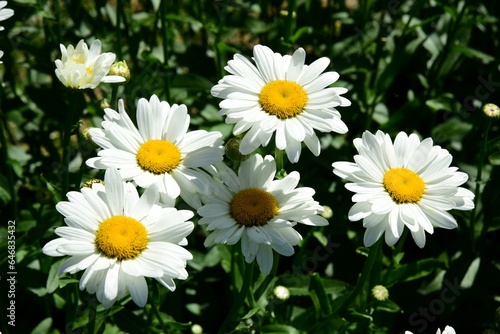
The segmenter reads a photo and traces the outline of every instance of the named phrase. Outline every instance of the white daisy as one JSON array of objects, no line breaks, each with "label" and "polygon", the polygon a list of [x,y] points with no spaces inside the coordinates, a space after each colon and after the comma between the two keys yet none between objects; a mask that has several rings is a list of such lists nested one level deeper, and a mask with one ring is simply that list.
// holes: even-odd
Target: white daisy
[{"label": "white daisy", "polygon": [[326,58],[320,58],[308,66],[304,65],[306,53],[302,48],[297,49],[292,56],[275,53],[266,46],[256,45],[253,52],[256,66],[240,54],[236,54],[225,68],[231,74],[224,77],[211,91],[212,96],[226,99],[220,103],[220,114],[226,116],[226,123],[235,125],[232,133],[238,135],[248,130],[243,138],[240,148],[241,154],[249,154],[259,147],[267,146],[274,132],[276,147],[281,150],[285,150],[290,161],[295,163],[299,160],[302,141],[316,157],[320,154],[320,143],[314,131],[346,133],[348,129],[335,107],[351,105],[350,101],[340,95],[348,91],[344,88],[326,88],[339,79],[339,74],[335,72],[321,73],[328,67],[330,60]]},{"label": "white daisy", "polygon": [[450,229],[457,228],[457,222],[448,211],[452,209],[469,210],[474,207],[473,201],[474,193],[460,186],[468,180],[467,174],[458,171],[457,167],[450,167],[452,157],[448,151],[438,146],[434,146],[431,137],[421,141],[415,134],[408,135],[402,131],[398,134],[393,144],[389,135],[379,131],[374,135],[365,131],[362,137],[354,140],[354,144],[359,154],[354,157],[355,163],[345,162],[333,162],[334,174],[352,182],[345,185],[347,189],[356,193],[352,199],[355,203],[347,215],[351,221],[363,220],[363,225],[366,229],[364,237],[365,246],[371,246],[385,233],[385,241],[390,246],[394,245],[402,234],[404,226],[408,227],[417,245],[422,248],[425,244],[425,232],[432,234],[435,227]]},{"label": "white daisy", "polygon": [[66,226],[57,228],[55,232],[60,238],[51,241],[43,247],[43,253],[50,256],[72,256],[60,264],[58,274],[68,273],[73,274],[82,270],[86,270],[80,280],[80,290],[86,289],[90,293],[96,293],[97,298],[105,308],[111,307],[116,300],[125,296],[128,291],[136,304],[143,307],[147,301],[148,291],[145,277],[153,277],[170,290],[176,289],[173,279],[185,279],[189,276],[186,270],[186,261],[192,259],[192,255],[181,246],[187,245],[186,237],[194,229],[194,224],[188,220],[193,216],[193,212],[185,210],[179,211],[173,207],[167,208],[157,205],[159,193],[155,187],[148,188],[140,198],[133,184],[123,182],[116,169],[110,167],[105,174],[104,185],[95,182],[91,188],[82,188],[80,192],[69,192],[67,196],[69,200],[57,203],[56,208],[65,218]]},{"label": "white daisy", "polygon": [[81,39],[75,48],[70,44],[67,49],[62,43],[60,47],[62,55],[61,59],[55,60],[56,68],[55,73],[59,80],[67,87],[77,89],[84,89],[88,88],[92,89],[98,86],[100,82],[113,83],[126,82],[125,78],[115,75],[107,75],[116,57],[114,53],[108,52],[101,54],[101,42],[96,39],[91,45],[89,49],[86,43]]},{"label": "white daisy", "polygon": [[272,249],[284,256],[290,256],[295,253],[293,247],[301,240],[301,236],[293,227],[298,223],[314,226],[323,226],[328,224],[327,220],[319,215],[324,208],[311,198],[315,193],[314,189],[305,187],[297,188],[300,176],[298,172],[292,172],[281,180],[274,180],[276,172],[276,164],[273,157],[268,155],[264,159],[259,155],[253,155],[247,160],[241,163],[237,175],[230,169],[221,163],[217,165],[218,173],[221,182],[213,181],[212,187],[213,191],[212,195],[203,199],[205,205],[198,209],[198,214],[203,217],[197,222],[201,225],[207,225],[207,230],[211,232],[205,241],[205,246],[209,247],[217,243],[232,245],[241,240],[241,248],[247,263],[251,263],[256,258],[262,273],[269,273],[273,264]]},{"label": "white daisy", "polygon": [[[6,1],[0,1],[0,21],[6,20],[14,15],[14,10],[7,8],[3,8],[9,3]],[[0,26],[0,31],[3,31],[5,27],[1,26]]]},{"label": "white daisy", "polygon": [[143,98],[138,101],[137,112],[137,128],[133,123],[124,108],[124,104],[121,99],[118,105],[119,113],[111,109],[106,109],[102,129],[94,128],[89,131],[93,141],[103,149],[98,152],[98,157],[87,160],[87,165],[94,168],[103,169],[114,166],[119,170],[124,180],[132,180],[143,189],[155,184],[159,187],[164,202],[180,197],[193,208],[198,208],[201,204],[197,192],[209,192],[208,186],[209,176],[201,169],[223,160],[223,153],[221,133],[202,130],[188,131],[190,119],[186,106],[175,104],[171,106],[165,101],[161,101],[154,94],[149,101]]},{"label": "white daisy", "polygon": [[[443,334],[456,334],[455,329],[450,326],[446,326],[442,333]],[[441,334],[441,329],[440,331],[439,327],[436,333],[437,334]],[[409,331],[405,331],[405,334],[413,334],[413,333]]]}]

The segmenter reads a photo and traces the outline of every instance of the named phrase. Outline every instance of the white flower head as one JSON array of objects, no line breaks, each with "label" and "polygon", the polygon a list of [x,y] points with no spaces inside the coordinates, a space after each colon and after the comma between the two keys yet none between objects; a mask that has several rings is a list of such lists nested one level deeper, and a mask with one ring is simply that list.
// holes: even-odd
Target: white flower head
[{"label": "white flower head", "polygon": [[97,38],[91,45],[89,49],[86,43],[81,39],[75,49],[71,44],[67,48],[61,44],[60,47],[62,55],[61,59],[55,60],[56,68],[55,73],[59,80],[67,87],[77,89],[96,88],[101,82],[110,83],[117,83],[126,81],[124,77],[113,75],[107,75],[116,57],[114,53],[108,52],[101,54],[101,43]]},{"label": "white flower head", "polygon": [[328,67],[330,60],[324,57],[317,60],[308,66],[304,64],[306,54],[303,48],[297,49],[292,56],[275,53],[267,46],[257,45],[253,49],[255,65],[240,54],[236,54],[225,68],[230,74],[221,79],[210,91],[213,96],[224,99],[220,104],[220,114],[226,116],[226,123],[235,124],[233,132],[236,136],[248,130],[243,138],[240,148],[241,154],[249,154],[262,145],[266,147],[274,133],[277,149],[286,151],[289,160],[293,163],[299,162],[302,141],[316,157],[320,154],[320,142],[314,131],[344,133],[348,130],[336,108],[351,105],[350,101],[340,95],[345,93],[348,89],[327,87],[339,79],[339,74],[335,72],[322,72]]},{"label": "white flower head", "polygon": [[188,274],[185,268],[188,260],[192,259],[192,255],[181,246],[187,245],[186,236],[190,234],[194,227],[193,223],[187,220],[194,216],[192,211],[163,207],[158,205],[159,191],[154,187],[149,187],[140,198],[137,191],[132,184],[123,181],[115,168],[109,168],[105,174],[104,185],[96,183],[90,188],[82,188],[80,192],[68,192],[68,201],[59,202],[55,207],[65,218],[66,226],[57,228],[55,232],[60,238],[52,240],[43,247],[43,253],[50,256],[71,256],[59,266],[58,274],[68,273],[72,274],[85,270],[80,280],[80,290],[86,289],[90,293],[96,293],[97,298],[105,308],[111,307],[116,300],[125,296],[128,290],[136,305],[143,307],[147,301],[148,291],[145,277],[152,277],[172,291],[176,288],[173,279],[186,279]]},{"label": "white flower head", "polygon": [[[455,329],[450,326],[446,326],[442,333],[443,334],[456,334]],[[436,333],[437,334],[441,334],[441,329],[440,331],[439,327]],[[409,331],[405,331],[405,334],[413,334],[413,333]]]},{"label": "white flower head", "polygon": [[125,110],[123,101],[119,100],[118,107],[119,113],[111,109],[105,109],[104,120],[101,125],[103,129],[95,128],[90,129],[89,133],[93,141],[103,149],[98,152],[98,157],[87,160],[87,165],[94,168],[103,169],[114,166],[118,169],[124,180],[132,180],[142,188],[147,188],[153,185],[157,185],[162,195],[162,201],[173,204],[172,200],[180,196],[187,204],[194,208],[198,208],[201,204],[198,193],[209,192],[208,184],[211,177],[201,168],[209,168],[211,164],[222,161],[223,157],[222,136],[220,132],[208,132],[204,130],[188,131],[190,120],[186,105],[171,105],[164,101],[160,101],[154,94],[149,101],[143,98],[138,101],[137,112],[137,128],[133,123]]},{"label": "white flower head", "polygon": [[354,157],[355,163],[345,162],[333,162],[334,173],[350,182],[345,185],[347,189],[356,193],[352,199],[355,203],[347,215],[351,221],[363,220],[363,225],[366,229],[364,236],[364,244],[368,247],[372,245],[385,233],[385,241],[390,246],[394,245],[401,235],[405,226],[409,229],[417,245],[422,248],[426,242],[425,232],[432,234],[435,227],[450,229],[457,228],[457,221],[448,211],[452,209],[469,210],[474,207],[473,201],[474,193],[460,186],[468,180],[467,174],[458,171],[457,167],[450,167],[452,156],[447,150],[435,145],[430,137],[420,141],[417,135],[400,132],[393,143],[389,135],[379,131],[374,135],[366,130],[362,137],[354,140],[354,144],[359,154]]},{"label": "white flower head", "polygon": [[[9,3],[6,1],[0,1],[0,21],[3,21],[13,16],[14,14],[14,10],[7,8],[4,7]],[[1,26],[0,26],[0,31],[3,31],[5,27]]]},{"label": "white flower head", "polygon": [[256,259],[262,273],[269,273],[273,264],[273,250],[282,255],[287,256],[294,254],[294,247],[301,240],[301,236],[293,227],[298,223],[313,226],[323,226],[328,225],[328,221],[319,215],[324,208],[311,198],[315,193],[314,189],[305,187],[297,188],[300,176],[298,172],[292,172],[281,180],[274,180],[276,172],[276,164],[273,157],[268,155],[264,158],[258,154],[241,163],[238,171],[238,175],[222,163],[217,165],[219,181],[213,181],[211,186],[213,190],[212,194],[203,198],[205,205],[198,209],[198,214],[203,217],[197,222],[201,225],[207,225],[207,230],[211,232],[205,241],[205,246],[209,247],[217,243],[232,245],[241,240],[241,249],[247,263],[251,263]]}]

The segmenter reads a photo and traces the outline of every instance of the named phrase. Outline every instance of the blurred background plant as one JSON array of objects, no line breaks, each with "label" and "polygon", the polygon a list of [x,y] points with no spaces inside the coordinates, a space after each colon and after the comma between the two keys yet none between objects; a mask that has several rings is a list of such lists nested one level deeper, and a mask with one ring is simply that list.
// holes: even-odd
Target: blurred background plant
[{"label": "blurred background plant", "polygon": [[[297,165],[285,164],[285,171],[301,171],[301,184],[316,189],[315,200],[331,207],[330,226],[315,229],[297,228],[304,238],[293,257],[281,259],[275,279],[258,278],[254,300],[239,317],[236,333],[397,333],[407,330],[423,334],[451,324],[459,333],[479,333],[488,329],[500,332],[500,324],[495,312],[500,304],[500,217],[498,206],[500,199],[500,141],[498,120],[481,112],[485,103],[499,104],[500,74],[499,4],[493,1],[327,0],[254,1],[228,0],[163,1],[158,0],[68,1],[20,0],[7,3],[16,15],[3,23],[0,49],[5,52],[0,66],[1,142],[0,207],[1,211],[0,246],[7,250],[7,220],[16,220],[16,327],[10,327],[2,319],[0,330],[5,333],[81,333],[91,316],[96,318],[96,333],[134,333],[217,332],[233,302],[228,272],[231,253],[225,245],[204,249],[205,231],[198,226],[189,238],[189,248],[195,259],[188,264],[189,278],[172,293],[162,289],[156,294],[160,312],[152,317],[149,304],[143,310],[130,303],[118,303],[107,313],[98,306],[94,296],[78,292],[77,276],[56,277],[58,262],[41,254],[41,247],[54,236],[53,229],[63,223],[54,206],[60,200],[64,173],[69,169],[69,189],[78,190],[83,182],[103,175],[82,163],[97,152],[84,130],[101,124],[104,106],[116,109],[118,97],[124,99],[128,112],[134,112],[137,99],[157,94],[162,101],[187,104],[192,120],[191,127],[220,131],[226,141],[231,138],[231,129],[217,113],[219,100],[210,96],[210,88],[225,74],[224,65],[236,52],[251,57],[253,45],[264,44],[278,52],[289,53],[301,46],[307,51],[306,64],[325,56],[332,60],[329,69],[341,74],[337,86],[347,87],[352,106],[339,111],[349,128],[347,135],[322,134],[322,153],[317,159],[306,149]],[[361,293],[349,307],[341,307],[358,279],[368,251],[362,246],[363,224],[347,221],[352,196],[330,170],[332,161],[351,160],[355,151],[351,141],[364,131],[380,129],[394,136],[400,131],[414,132],[449,150],[454,157],[453,164],[469,174],[468,188],[476,192],[476,209],[471,212],[453,212],[460,226],[455,230],[436,230],[422,250],[403,238],[393,247],[383,246],[383,262],[376,264]],[[125,60],[130,70],[130,79],[125,85],[103,85],[82,92],[82,99],[69,99],[65,87],[56,79],[54,60],[61,57],[59,45],[77,44],[79,40],[101,39],[104,51],[116,53],[117,61]],[[69,167],[61,163],[63,120],[70,107],[82,110],[81,117],[72,121]],[[0,309],[7,309],[5,278],[7,257],[0,257],[2,284]],[[378,284],[388,289],[389,295],[382,300],[370,292]],[[279,285],[289,290],[286,298],[272,290]]]}]

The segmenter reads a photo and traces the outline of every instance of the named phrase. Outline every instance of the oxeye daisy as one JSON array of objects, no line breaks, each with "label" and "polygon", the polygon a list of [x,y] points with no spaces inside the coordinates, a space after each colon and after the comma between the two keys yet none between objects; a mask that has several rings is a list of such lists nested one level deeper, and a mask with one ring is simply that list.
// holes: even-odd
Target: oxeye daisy
[{"label": "oxeye daisy", "polygon": [[100,82],[113,83],[125,82],[126,78],[115,75],[107,75],[113,62],[115,61],[115,54],[110,52],[101,53],[101,43],[97,38],[91,45],[89,49],[86,43],[81,39],[75,49],[71,44],[67,48],[61,44],[60,47],[62,55],[61,59],[55,60],[56,68],[55,73],[59,80],[67,87],[77,89],[84,89],[88,88],[92,89],[98,86]]},{"label": "oxeye daisy", "polygon": [[457,221],[448,211],[453,209],[469,210],[474,207],[473,201],[474,193],[460,186],[468,180],[467,174],[458,171],[457,167],[450,167],[452,157],[448,151],[438,146],[434,146],[431,137],[421,141],[415,134],[408,135],[403,132],[399,133],[393,143],[389,135],[379,131],[375,134],[365,131],[361,137],[354,140],[354,144],[359,154],[354,157],[355,163],[345,162],[333,162],[334,173],[350,182],[345,185],[347,189],[356,193],[352,199],[355,203],[347,215],[351,221],[363,220],[363,225],[366,229],[364,236],[364,243],[367,247],[373,245],[385,232],[385,241],[390,246],[394,245],[401,235],[405,226],[409,229],[417,245],[422,248],[426,242],[425,232],[432,234],[435,227],[450,229],[457,228]]},{"label": "oxeye daisy", "polygon": [[[9,8],[5,8],[6,5],[7,7],[8,2],[6,1],[0,1],[0,21],[6,20],[14,15],[14,10],[13,10]],[[0,26],[0,31],[4,31],[4,27],[2,26]]]},{"label": "oxeye daisy", "polygon": [[156,187],[149,187],[140,198],[137,191],[131,183],[125,183],[115,168],[109,168],[105,174],[104,184],[94,183],[91,188],[82,188],[80,192],[71,192],[67,194],[69,201],[59,202],[55,207],[65,218],[66,226],[57,228],[55,232],[60,238],[52,240],[43,247],[43,253],[50,256],[71,256],[59,266],[58,274],[68,273],[72,274],[85,270],[80,280],[80,290],[86,289],[90,293],[96,293],[97,298],[105,308],[111,307],[116,300],[122,298],[129,292],[136,305],[143,307],[147,301],[148,291],[145,277],[153,277],[170,290],[176,289],[173,279],[185,279],[189,276],[186,270],[186,261],[192,259],[192,255],[181,246],[187,245],[186,236],[190,234],[194,226],[189,220],[193,215],[192,211],[163,207],[158,205],[159,192]]},{"label": "oxeye daisy", "polygon": [[266,147],[274,133],[277,149],[286,151],[289,160],[294,163],[298,162],[301,152],[302,141],[316,157],[320,154],[320,143],[314,131],[344,133],[348,130],[336,108],[351,105],[350,101],[340,95],[348,91],[344,88],[326,88],[340,78],[337,72],[323,72],[328,66],[330,62],[328,58],[320,58],[309,65],[305,65],[305,51],[301,48],[297,49],[292,56],[275,53],[267,46],[257,45],[253,50],[255,65],[240,54],[236,54],[225,68],[230,74],[221,79],[210,91],[213,96],[224,99],[220,104],[220,114],[226,116],[226,123],[235,125],[232,133],[238,135],[248,131],[243,137],[240,148],[241,154],[249,154],[262,145]]},{"label": "oxeye daisy", "polygon": [[217,243],[232,245],[241,240],[241,249],[247,263],[251,263],[256,259],[262,273],[269,273],[273,264],[273,250],[284,256],[291,256],[294,252],[294,247],[301,240],[301,236],[293,227],[298,223],[313,226],[323,226],[328,224],[327,220],[319,215],[324,208],[311,198],[314,194],[314,189],[304,187],[296,188],[300,177],[298,172],[292,172],[281,180],[274,180],[276,172],[276,164],[272,156],[253,155],[247,160],[241,163],[237,174],[223,164],[217,164],[218,174],[212,184],[213,192],[210,197],[202,197],[205,205],[198,209],[198,214],[203,217],[197,222],[201,225],[206,225],[207,230],[211,232],[205,241],[205,246],[209,247]]},{"label": "oxeye daisy", "polygon": [[98,152],[98,157],[87,160],[87,165],[94,168],[103,169],[114,166],[119,170],[124,180],[132,180],[143,189],[155,184],[159,187],[163,201],[170,201],[180,196],[187,204],[194,208],[198,208],[201,204],[198,193],[209,191],[208,186],[209,176],[201,169],[223,160],[222,136],[220,132],[208,132],[204,130],[197,130],[188,132],[190,118],[185,105],[169,105],[166,101],[161,101],[154,94],[149,101],[143,98],[138,101],[137,112],[137,128],[133,123],[125,110],[123,101],[119,100],[118,107],[119,113],[111,109],[105,109],[104,120],[101,125],[103,129],[95,128],[90,129],[89,133],[93,141],[103,149]]}]

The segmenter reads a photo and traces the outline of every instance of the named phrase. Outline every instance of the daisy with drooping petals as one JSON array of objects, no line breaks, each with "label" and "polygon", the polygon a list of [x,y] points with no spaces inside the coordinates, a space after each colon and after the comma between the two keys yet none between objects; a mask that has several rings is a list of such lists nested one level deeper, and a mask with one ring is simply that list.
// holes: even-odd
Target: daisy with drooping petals
[{"label": "daisy with drooping petals", "polygon": [[62,55],[61,59],[55,60],[56,68],[55,73],[59,80],[67,87],[77,89],[96,88],[101,82],[110,83],[117,83],[127,81],[123,77],[115,75],[107,75],[116,57],[114,53],[108,52],[101,54],[101,42],[97,39],[91,44],[90,49],[82,39],[77,45],[75,49],[71,44],[67,48],[61,44],[60,47]]},{"label": "daisy with drooping petals", "polygon": [[275,53],[266,46],[256,45],[253,50],[255,65],[238,53],[225,68],[230,73],[211,89],[211,95],[225,99],[220,104],[220,114],[226,116],[226,123],[235,125],[233,133],[238,135],[248,130],[243,138],[240,148],[241,154],[248,154],[261,146],[267,146],[274,132],[277,149],[286,151],[288,158],[293,164],[299,161],[302,141],[316,157],[320,154],[320,143],[314,131],[344,133],[348,130],[336,108],[351,105],[350,101],[340,95],[348,91],[344,88],[326,88],[340,78],[337,72],[322,73],[330,63],[329,58],[320,58],[309,65],[304,65],[306,53],[302,48],[297,49],[292,56]]},{"label": "daisy with drooping petals", "polygon": [[216,165],[220,181],[213,181],[212,185],[213,191],[212,196],[203,198],[205,205],[198,209],[198,214],[203,217],[197,222],[201,225],[207,225],[207,230],[211,232],[205,241],[205,246],[209,247],[217,243],[232,245],[241,240],[241,249],[247,263],[250,263],[256,259],[262,273],[269,273],[273,264],[273,250],[284,256],[291,256],[294,252],[293,247],[301,240],[301,236],[293,227],[298,223],[314,226],[323,226],[328,224],[327,220],[319,215],[324,208],[311,198],[314,194],[314,189],[305,187],[297,188],[300,176],[298,172],[292,172],[281,180],[274,180],[276,172],[276,164],[272,156],[253,155],[247,160],[241,163],[237,175],[230,169],[221,163]]},{"label": "daisy with drooping petals", "polygon": [[137,305],[142,307],[147,303],[148,291],[145,277],[152,277],[172,291],[176,288],[173,279],[185,279],[189,276],[186,270],[186,261],[192,259],[192,255],[181,246],[187,245],[186,237],[194,229],[194,224],[188,220],[193,216],[193,212],[186,210],[179,211],[173,207],[167,208],[158,205],[159,192],[156,187],[149,187],[140,198],[137,191],[131,183],[125,183],[115,168],[109,168],[105,174],[104,185],[95,182],[91,188],[82,188],[80,192],[71,192],[67,194],[69,201],[59,202],[55,207],[65,218],[66,226],[57,228],[55,232],[60,238],[51,241],[43,247],[43,253],[50,256],[72,256],[60,264],[58,274],[68,273],[73,274],[82,270],[86,270],[80,280],[80,290],[86,289],[90,293],[96,293],[97,298],[105,308],[111,307],[116,300],[126,296],[127,290]]},{"label": "daisy with drooping petals", "polygon": [[[0,21],[6,20],[14,15],[14,10],[13,10],[9,8],[3,8],[9,3],[6,1],[0,1]],[[1,26],[0,26],[0,31],[3,31],[5,27]]]},{"label": "daisy with drooping petals", "polygon": [[93,141],[103,149],[98,152],[98,157],[87,160],[87,165],[94,168],[103,169],[114,166],[119,170],[124,180],[132,180],[143,189],[156,184],[162,195],[162,201],[173,204],[172,200],[180,196],[187,204],[196,209],[201,205],[198,193],[208,192],[209,175],[201,169],[223,160],[222,136],[220,132],[208,132],[204,130],[197,130],[188,132],[190,118],[185,105],[169,105],[166,101],[161,101],[154,94],[149,101],[143,98],[138,101],[137,112],[137,128],[133,123],[124,108],[123,100],[120,100],[118,105],[119,113],[111,109],[106,109],[102,129],[93,128],[89,132]]},{"label": "daisy with drooping petals", "polygon": [[356,193],[352,198],[355,203],[347,215],[351,221],[363,220],[363,225],[366,229],[364,236],[364,244],[368,247],[372,245],[385,233],[385,241],[390,246],[394,245],[401,235],[405,226],[410,230],[416,244],[422,248],[425,244],[425,232],[432,234],[435,227],[450,229],[457,228],[457,221],[448,211],[453,209],[464,210],[472,210],[474,194],[468,190],[459,186],[466,182],[468,178],[467,174],[458,171],[457,167],[450,167],[452,157],[448,151],[438,146],[434,146],[431,137],[421,141],[415,134],[408,135],[400,131],[393,144],[389,135],[379,131],[375,134],[365,131],[361,137],[354,140],[354,144],[359,154],[354,157],[355,163],[345,162],[333,162],[335,174],[351,182],[346,184],[347,189]]}]

